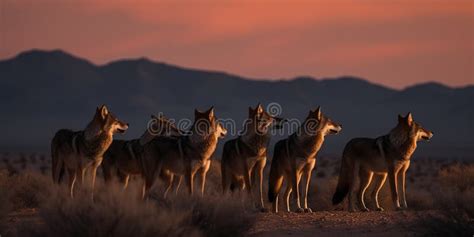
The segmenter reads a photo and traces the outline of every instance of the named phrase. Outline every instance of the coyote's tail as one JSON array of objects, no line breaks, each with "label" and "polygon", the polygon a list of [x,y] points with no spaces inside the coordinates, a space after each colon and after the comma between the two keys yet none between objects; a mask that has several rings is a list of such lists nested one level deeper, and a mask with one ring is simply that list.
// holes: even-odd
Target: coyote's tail
[{"label": "coyote's tail", "polygon": [[59,142],[57,138],[55,136],[52,141],[51,146],[52,166],[52,174],[53,182],[59,184],[61,181],[64,174],[64,166],[63,161],[59,154]]},{"label": "coyote's tail", "polygon": [[284,142],[279,141],[275,144],[274,153],[273,159],[271,165],[269,177],[268,196],[269,201],[273,203],[276,199],[281,189],[282,185],[283,178],[282,174],[279,173],[280,168],[279,165],[281,165],[278,158],[285,154],[281,152],[285,152],[284,147]]},{"label": "coyote's tail", "polygon": [[342,159],[339,177],[337,186],[335,194],[333,196],[332,201],[333,205],[336,205],[342,202],[350,190],[352,186],[353,180],[354,165],[354,161],[349,157],[347,155],[345,151],[344,153]]}]

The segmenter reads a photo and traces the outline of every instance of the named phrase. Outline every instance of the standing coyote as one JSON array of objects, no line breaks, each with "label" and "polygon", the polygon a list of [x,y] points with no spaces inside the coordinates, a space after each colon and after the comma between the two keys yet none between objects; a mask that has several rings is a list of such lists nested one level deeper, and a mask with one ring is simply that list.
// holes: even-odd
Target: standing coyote
[{"label": "standing coyote", "polygon": [[234,190],[236,187],[242,189],[246,188],[249,194],[251,194],[251,177],[256,177],[251,174],[258,174],[260,201],[262,210],[264,210],[263,189],[263,173],[267,158],[267,147],[270,140],[270,136],[269,132],[273,123],[279,128],[283,119],[272,116],[265,111],[259,103],[255,109],[249,107],[249,117],[245,124],[243,134],[237,138],[227,141],[224,145],[221,163],[223,193],[226,193],[228,189]]},{"label": "standing coyote", "polygon": [[180,177],[184,176],[190,195],[194,193],[193,183],[195,174],[200,170],[201,178],[201,195],[204,195],[206,176],[211,164],[211,157],[217,147],[218,139],[224,137],[227,131],[217,119],[214,115],[214,110],[212,106],[206,113],[195,110],[195,118],[188,135],[178,137],[180,138],[158,137],[154,138],[149,144],[152,148],[153,154],[158,159],[162,160],[162,168],[158,171],[161,178],[164,180],[167,187],[164,195],[166,196],[173,183],[174,176]]},{"label": "standing coyote", "polygon": [[104,152],[106,151],[112,142],[114,133],[124,133],[128,128],[128,124],[122,122],[107,110],[106,106],[102,105],[101,107],[96,109],[96,112],[92,120],[83,131],[74,131],[66,129],[62,129],[57,132],[51,142],[52,170],[53,181],[59,184],[66,169],[69,177],[69,182],[70,196],[74,197],[74,186],[77,176],[81,177],[81,183],[83,183],[86,170],[91,167],[92,175],[92,199],[94,188],[97,168],[102,162]]},{"label": "standing coyote", "polygon": [[[411,113],[408,113],[406,117],[398,116],[398,123],[396,127],[391,130],[389,134],[374,139],[368,138],[356,138],[349,141],[345,147],[343,154],[339,178],[337,188],[332,200],[334,205],[341,203],[349,192],[349,207],[350,211],[355,211],[355,207],[351,198],[354,181],[359,175],[360,185],[357,197],[360,208],[364,211],[369,211],[364,202],[364,194],[371,182],[375,173],[375,183],[376,187],[372,193],[372,197],[375,201],[376,207],[378,211],[383,211],[378,202],[378,194],[384,183],[388,174],[391,190],[391,194],[394,204],[397,209],[403,209],[407,208],[405,192],[405,175],[410,163],[410,159],[417,146],[417,141],[422,140],[428,140],[433,136],[432,132],[425,129],[419,124],[414,121]],[[401,181],[402,179],[401,196],[402,202],[400,207],[397,176],[401,172]]]},{"label": "standing coyote", "polygon": [[[270,171],[268,198],[273,204],[273,212],[278,213],[278,197],[284,179],[287,180],[286,185],[285,198],[287,211],[290,212],[290,207],[289,198],[292,191],[296,193],[297,212],[313,212],[308,206],[307,200],[311,175],[316,163],[316,156],[324,141],[325,136],[329,134],[336,134],[340,132],[342,127],[327,117],[323,115],[319,106],[316,110],[310,111],[308,116],[296,132],[285,139],[278,141],[275,145],[273,158]],[[300,197],[299,184],[303,174],[305,175],[304,198],[304,209],[301,208]]]},{"label": "standing coyote", "polygon": [[102,163],[102,167],[105,181],[108,182],[112,179],[114,175],[118,176],[120,180],[124,185],[123,189],[127,188],[130,175],[141,175],[143,179],[142,197],[145,198],[145,190],[148,190],[153,184],[155,179],[151,175],[145,175],[149,172],[154,172],[153,169],[160,168],[159,161],[154,157],[149,155],[147,156],[144,155],[146,151],[150,146],[147,146],[148,142],[152,140],[156,136],[177,136],[182,135],[172,122],[170,121],[162,115],[157,116],[151,115],[151,122],[142,136],[138,139],[128,141],[124,140],[114,140],[104,155],[104,160]]}]

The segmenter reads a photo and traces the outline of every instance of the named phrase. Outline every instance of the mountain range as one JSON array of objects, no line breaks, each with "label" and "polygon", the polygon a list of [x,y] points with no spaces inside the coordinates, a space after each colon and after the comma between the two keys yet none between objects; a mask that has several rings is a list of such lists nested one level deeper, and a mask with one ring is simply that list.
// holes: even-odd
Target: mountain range
[{"label": "mountain range", "polygon": [[[219,118],[226,119],[231,118],[237,120],[237,129],[241,129],[241,122],[246,118],[249,106],[254,107],[259,101],[264,105],[277,102],[281,107],[281,117],[304,120],[309,110],[321,106],[323,112],[344,127],[340,135],[327,138],[321,154],[340,154],[344,145],[352,137],[374,137],[385,134],[397,123],[397,115],[411,111],[416,121],[435,133],[431,142],[419,145],[417,156],[474,158],[474,145],[472,137],[474,133],[474,85],[455,88],[432,82],[420,84],[398,90],[375,84],[361,78],[346,76],[335,78],[317,79],[309,77],[299,77],[283,80],[252,79],[221,72],[192,69],[152,61],[146,58],[117,60],[104,65],[98,65],[60,50],[32,50],[23,52],[12,58],[0,61],[0,105],[2,109],[0,127],[3,134],[0,138],[0,151],[48,151],[50,139],[59,128],[83,129],[90,120],[97,106],[104,104],[119,118],[131,124],[129,131],[119,138],[133,138],[139,136],[144,130],[151,114],[162,112],[168,117],[180,119],[193,117],[195,108],[203,110],[213,105]],[[272,142],[282,137],[277,135]]]}]

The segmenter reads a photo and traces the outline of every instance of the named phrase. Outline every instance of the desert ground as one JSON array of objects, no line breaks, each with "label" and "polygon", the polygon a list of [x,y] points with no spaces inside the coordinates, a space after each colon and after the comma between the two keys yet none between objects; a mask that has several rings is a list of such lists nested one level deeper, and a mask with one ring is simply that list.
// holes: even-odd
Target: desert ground
[{"label": "desert ground", "polygon": [[[188,197],[183,187],[178,194],[172,194],[166,199],[162,198],[163,186],[158,179],[147,202],[138,199],[141,180],[137,176],[133,179],[127,190],[123,191],[118,183],[106,186],[103,182],[102,173],[98,174],[99,180],[94,201],[89,198],[87,184],[79,189],[78,193],[74,199],[68,197],[65,183],[58,187],[52,184],[49,155],[41,153],[0,153],[0,236],[168,236],[382,236],[474,236],[474,163],[452,159],[431,159],[427,157],[414,157],[407,175],[407,197],[409,209],[404,211],[394,211],[389,194],[388,182],[384,186],[380,196],[385,212],[348,212],[346,205],[332,206],[330,202],[337,182],[339,167],[339,157],[323,156],[319,158],[313,175],[309,200],[314,213],[286,213],[280,205],[280,213],[262,212],[257,208],[256,197],[252,198],[244,193],[238,193],[223,195],[220,188],[220,167],[219,160],[214,160],[208,178],[205,197]],[[369,194],[365,196],[369,209],[374,206]]]}]

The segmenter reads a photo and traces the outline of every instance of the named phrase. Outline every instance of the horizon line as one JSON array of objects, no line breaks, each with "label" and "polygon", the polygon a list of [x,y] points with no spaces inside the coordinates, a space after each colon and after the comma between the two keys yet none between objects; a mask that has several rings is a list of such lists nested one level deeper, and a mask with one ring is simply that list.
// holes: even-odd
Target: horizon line
[{"label": "horizon line", "polygon": [[297,75],[285,78],[284,77],[278,78],[260,78],[249,76],[243,76],[239,74],[216,69],[204,68],[198,68],[190,66],[182,66],[178,64],[170,63],[163,61],[152,59],[146,56],[130,57],[125,57],[109,60],[104,63],[96,63],[87,58],[63,49],[59,48],[43,49],[45,48],[30,48],[18,52],[12,56],[4,58],[0,58],[0,63],[16,59],[22,55],[29,54],[36,52],[45,53],[52,53],[59,52],[74,58],[85,61],[88,63],[97,67],[103,67],[115,63],[126,61],[135,61],[144,60],[156,64],[161,64],[185,70],[189,70],[205,72],[218,73],[240,78],[241,80],[270,82],[293,81],[305,78],[316,81],[328,81],[346,78],[363,81],[373,85],[378,86],[397,91],[403,91],[415,87],[423,85],[434,84],[450,89],[462,89],[474,86],[474,83],[468,83],[463,85],[455,86],[448,85],[442,82],[436,81],[425,81],[406,85],[402,88],[398,88],[370,80],[370,79],[355,75],[342,75],[336,76],[318,77],[311,75]]}]

